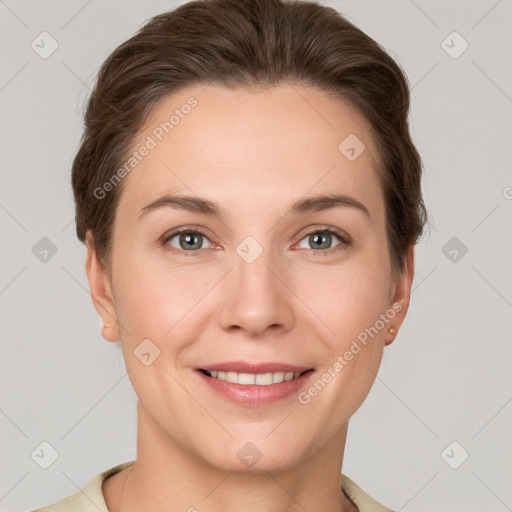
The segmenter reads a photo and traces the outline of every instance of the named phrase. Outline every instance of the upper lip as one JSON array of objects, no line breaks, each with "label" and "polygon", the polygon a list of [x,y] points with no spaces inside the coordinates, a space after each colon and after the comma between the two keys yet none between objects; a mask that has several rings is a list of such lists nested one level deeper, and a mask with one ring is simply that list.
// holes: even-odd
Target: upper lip
[{"label": "upper lip", "polygon": [[225,362],[214,364],[209,364],[196,368],[197,370],[226,371],[257,374],[280,372],[285,372],[301,373],[313,368],[275,362],[256,363],[252,362],[234,361],[229,362]]}]

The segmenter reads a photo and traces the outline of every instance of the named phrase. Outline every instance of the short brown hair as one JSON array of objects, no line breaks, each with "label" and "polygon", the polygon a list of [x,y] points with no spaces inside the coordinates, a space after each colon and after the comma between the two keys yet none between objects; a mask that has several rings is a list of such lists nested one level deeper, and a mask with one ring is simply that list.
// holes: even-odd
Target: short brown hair
[{"label": "short brown hair", "polygon": [[166,95],[193,84],[214,82],[229,87],[270,86],[286,81],[315,86],[348,102],[355,107],[370,125],[381,161],[380,178],[386,204],[386,228],[393,274],[397,275],[402,270],[408,248],[421,236],[427,216],[421,193],[422,161],[409,133],[408,118],[410,96],[406,74],[381,46],[334,9],[311,1],[293,0],[194,0],[150,19],[136,34],[116,48],[102,65],[86,108],[84,133],[72,167],[72,183],[76,206],[76,227],[78,238],[84,243],[89,228],[99,259],[110,268],[113,225],[123,183],[116,187],[104,198],[98,200],[93,191],[105,184],[126,159],[137,133],[142,127],[155,103]]}]

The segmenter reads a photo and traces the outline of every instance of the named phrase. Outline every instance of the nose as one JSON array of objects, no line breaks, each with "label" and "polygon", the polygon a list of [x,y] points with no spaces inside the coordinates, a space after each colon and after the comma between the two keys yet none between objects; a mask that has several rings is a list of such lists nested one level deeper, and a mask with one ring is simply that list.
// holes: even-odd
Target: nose
[{"label": "nose", "polygon": [[293,310],[293,303],[295,299],[286,270],[285,266],[277,262],[269,250],[265,250],[253,261],[243,257],[236,253],[233,259],[234,267],[223,282],[223,287],[220,315],[220,322],[223,329],[230,331],[241,330],[249,337],[263,337],[273,330],[274,334],[291,329],[294,317]]}]

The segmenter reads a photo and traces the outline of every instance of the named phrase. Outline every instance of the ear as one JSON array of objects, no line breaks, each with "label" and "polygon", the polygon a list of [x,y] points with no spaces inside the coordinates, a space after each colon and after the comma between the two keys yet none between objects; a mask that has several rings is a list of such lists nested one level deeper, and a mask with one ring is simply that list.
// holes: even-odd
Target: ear
[{"label": "ear", "polygon": [[119,333],[114,302],[110,280],[104,266],[100,261],[94,246],[92,232],[88,230],[86,236],[86,241],[87,255],[85,268],[89,284],[90,292],[93,303],[96,310],[102,319],[104,324],[102,330],[102,335],[107,341],[114,342],[119,341]]},{"label": "ear", "polygon": [[405,319],[409,307],[410,299],[411,287],[414,275],[414,245],[410,244],[403,270],[400,274],[393,286],[391,303],[389,305],[396,313],[395,317],[389,323],[389,328],[393,327],[396,331],[393,333],[386,332],[385,343],[386,346],[392,343],[396,337],[399,329]]}]

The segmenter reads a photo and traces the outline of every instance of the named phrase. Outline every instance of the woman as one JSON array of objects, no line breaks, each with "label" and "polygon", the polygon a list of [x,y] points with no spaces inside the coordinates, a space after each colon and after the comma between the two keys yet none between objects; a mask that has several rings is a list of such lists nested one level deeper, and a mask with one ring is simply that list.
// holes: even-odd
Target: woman
[{"label": "woman", "polygon": [[190,2],[150,20],[137,34],[117,48],[102,66],[86,112],[84,135],[72,169],[78,238],[87,246],[86,270],[94,304],[104,323],[101,335],[110,342],[120,342],[130,380],[138,397],[137,457],[95,476],[80,492],[40,511],[233,511],[389,511],[341,472],[349,419],[364,401],[375,379],[385,346],[393,342],[407,312],[414,269],[414,247],[427,220],[421,192],[421,161],[408,130],[409,92],[404,72],[380,46],[333,9],[310,2],[273,0],[211,0]]}]

